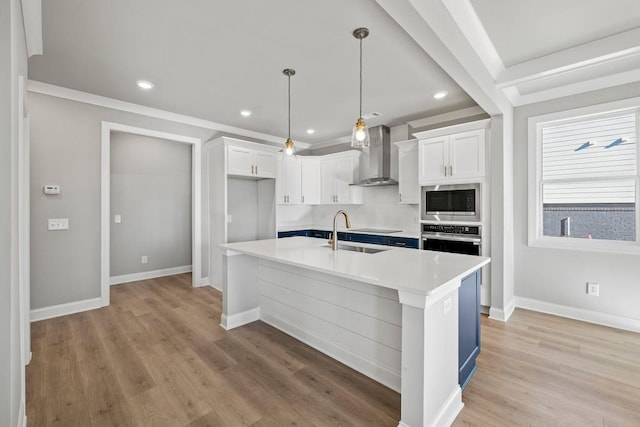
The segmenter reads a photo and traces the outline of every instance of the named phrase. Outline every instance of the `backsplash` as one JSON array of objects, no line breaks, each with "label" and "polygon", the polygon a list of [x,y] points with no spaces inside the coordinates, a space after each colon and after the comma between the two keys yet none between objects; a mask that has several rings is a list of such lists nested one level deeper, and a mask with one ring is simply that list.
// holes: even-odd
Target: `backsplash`
[{"label": "backsplash", "polygon": [[277,222],[278,228],[297,225],[304,226],[314,225],[319,226],[331,226],[334,214],[340,209],[344,209],[348,213],[352,228],[392,228],[410,232],[418,232],[418,221],[419,213],[417,205],[402,205],[398,203],[398,186],[388,186],[384,187],[363,187],[363,205],[340,205],[298,206],[279,205],[277,212]]}]

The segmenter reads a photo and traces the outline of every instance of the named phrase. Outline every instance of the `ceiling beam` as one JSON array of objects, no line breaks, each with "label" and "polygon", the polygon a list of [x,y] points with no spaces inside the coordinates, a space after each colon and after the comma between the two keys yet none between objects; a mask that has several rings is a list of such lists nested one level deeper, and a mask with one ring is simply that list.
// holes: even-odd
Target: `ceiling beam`
[{"label": "ceiling beam", "polygon": [[512,105],[503,92],[496,88],[494,78],[469,42],[452,17],[442,0],[375,0],[435,62],[490,115],[498,115],[511,110]]},{"label": "ceiling beam", "polygon": [[552,77],[604,64],[613,70],[616,63],[634,57],[640,58],[640,27],[592,42],[581,45],[525,62],[506,68],[496,79],[497,87],[506,88],[533,81]]}]

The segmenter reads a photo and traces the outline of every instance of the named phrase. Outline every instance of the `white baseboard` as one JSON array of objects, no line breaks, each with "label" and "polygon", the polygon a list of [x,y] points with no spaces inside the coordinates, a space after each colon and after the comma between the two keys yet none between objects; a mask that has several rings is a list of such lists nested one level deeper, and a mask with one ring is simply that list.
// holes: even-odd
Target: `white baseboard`
[{"label": "white baseboard", "polygon": [[150,279],[162,277],[184,273],[192,272],[192,265],[183,266],[164,269],[150,271],[110,277],[110,285],[115,285],[137,281]]},{"label": "white baseboard", "polygon": [[462,392],[460,386],[456,385],[455,389],[451,393],[444,403],[435,415],[428,425],[437,426],[448,426],[452,425],[454,421],[463,408],[464,406],[462,399]]},{"label": "white baseboard", "polygon": [[102,307],[101,298],[98,297],[90,299],[51,306],[34,309],[31,310],[30,314],[31,322],[43,320],[90,310],[100,308]]},{"label": "white baseboard", "polygon": [[209,282],[209,286],[221,292],[223,292],[222,288],[220,288],[222,287],[216,284],[210,283]]},{"label": "white baseboard", "polygon": [[640,333],[640,320],[613,315],[589,310],[555,304],[533,299],[521,297],[516,297],[516,303],[517,307],[530,310],[592,323],[630,331]]},{"label": "white baseboard", "polygon": [[198,287],[210,286],[208,277],[204,277],[197,280],[195,286]]},{"label": "white baseboard", "polygon": [[17,423],[17,427],[26,427],[27,425],[26,404],[25,400],[23,399],[20,404],[20,406]]},{"label": "white baseboard", "polygon": [[499,309],[492,306],[489,310],[489,318],[495,320],[501,321],[506,323],[513,313],[516,307],[516,301],[514,297],[510,302],[505,309]]},{"label": "white baseboard", "polygon": [[223,314],[221,317],[221,322],[220,326],[224,328],[225,330],[229,330],[252,322],[256,321],[260,319],[260,308],[258,307],[246,311],[229,316]]},{"label": "white baseboard", "polygon": [[394,372],[386,368],[371,362],[335,344],[305,330],[295,326],[274,316],[263,313],[260,318],[260,320],[282,331],[300,341],[312,347],[338,361],[390,388],[397,392],[401,392],[401,382],[400,373]]}]

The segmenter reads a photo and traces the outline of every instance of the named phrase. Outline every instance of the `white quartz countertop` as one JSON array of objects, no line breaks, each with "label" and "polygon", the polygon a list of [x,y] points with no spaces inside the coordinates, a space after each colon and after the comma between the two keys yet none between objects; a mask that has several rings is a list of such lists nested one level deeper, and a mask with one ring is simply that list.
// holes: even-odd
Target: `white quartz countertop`
[{"label": "white quartz countertop", "polygon": [[[415,231],[411,231],[406,229],[392,233],[385,233],[358,231],[358,229],[363,229],[367,228],[374,229],[399,229],[403,227],[383,226],[356,226],[348,229],[342,226],[338,226],[337,230],[341,232],[386,236],[394,237],[415,238],[420,238],[420,224],[415,224]],[[310,229],[315,230],[332,231],[332,225],[287,225],[278,227],[279,232],[289,231],[304,230]],[[344,224],[343,219],[339,218],[341,224]]]},{"label": "white quartz countertop", "polygon": [[284,239],[274,239],[232,243],[220,245],[230,255],[235,252],[342,277],[410,293],[428,296],[449,290],[459,284],[459,280],[489,263],[490,259],[486,257],[393,247],[339,242],[353,246],[366,246],[386,250],[372,254],[342,250],[332,251],[325,239],[305,237],[291,237]]}]

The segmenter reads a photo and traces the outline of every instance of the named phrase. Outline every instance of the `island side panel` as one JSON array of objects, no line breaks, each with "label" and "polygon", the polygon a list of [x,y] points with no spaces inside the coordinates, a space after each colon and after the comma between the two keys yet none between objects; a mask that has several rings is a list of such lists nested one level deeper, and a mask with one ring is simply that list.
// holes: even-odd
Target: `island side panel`
[{"label": "island side panel", "polygon": [[221,326],[228,330],[260,319],[259,276],[259,258],[233,252],[229,252],[223,255],[223,311],[221,319]]},{"label": "island side panel", "polygon": [[402,311],[396,291],[352,280],[261,259],[260,274],[260,314],[262,320],[358,371],[395,390],[400,392],[401,333],[401,321]]},{"label": "island side panel", "polygon": [[401,419],[400,426],[405,427],[450,425],[462,408],[461,389],[458,383],[458,288],[435,296],[428,296],[399,292],[403,312],[402,343],[402,386]]}]

